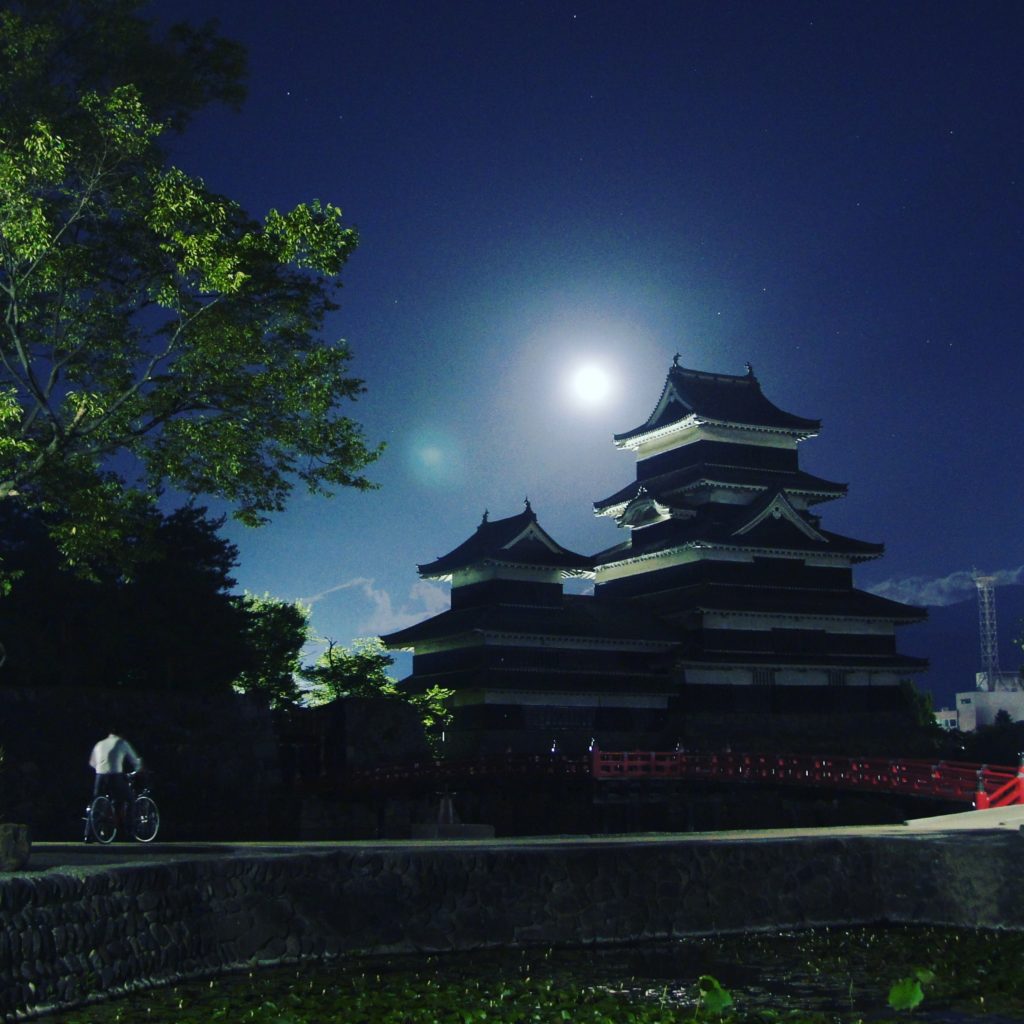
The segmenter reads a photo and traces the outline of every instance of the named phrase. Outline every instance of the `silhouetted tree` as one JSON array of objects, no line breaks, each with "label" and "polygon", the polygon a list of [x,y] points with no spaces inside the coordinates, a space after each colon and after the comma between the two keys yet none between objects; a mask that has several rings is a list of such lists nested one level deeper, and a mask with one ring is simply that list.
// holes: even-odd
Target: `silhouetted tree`
[{"label": "silhouetted tree", "polygon": [[1024,722],[1019,721],[1015,722],[1009,712],[1004,709],[999,709],[991,725],[979,727],[976,732],[965,734],[965,744],[967,757],[970,761],[995,765],[1016,766],[1024,749]]},{"label": "silhouetted tree", "polygon": [[942,751],[947,743],[945,734],[935,717],[934,702],[931,692],[920,689],[910,680],[903,680],[900,684],[900,689],[912,719],[902,740],[904,753],[922,756]]},{"label": "silhouetted tree", "polygon": [[250,619],[243,602],[230,592],[236,583],[230,574],[237,561],[237,548],[216,533],[224,520],[208,518],[205,509],[188,507],[163,517],[152,510],[139,517],[124,541],[141,551],[132,573],[125,573],[120,564],[93,559],[83,573],[68,570],[45,522],[14,501],[0,502],[0,555],[15,577],[8,595],[0,599],[0,629],[8,657],[0,673],[0,685],[76,685],[230,691],[232,681],[242,672],[255,668],[255,652],[248,638]]},{"label": "silhouetted tree", "polygon": [[285,708],[299,703],[303,695],[297,680],[302,669],[301,658],[302,650],[309,637],[309,609],[301,604],[288,602],[265,595],[261,597],[247,594],[242,600],[248,619],[246,638],[255,658],[253,667],[241,673],[234,683],[236,691],[257,696],[274,708]]}]

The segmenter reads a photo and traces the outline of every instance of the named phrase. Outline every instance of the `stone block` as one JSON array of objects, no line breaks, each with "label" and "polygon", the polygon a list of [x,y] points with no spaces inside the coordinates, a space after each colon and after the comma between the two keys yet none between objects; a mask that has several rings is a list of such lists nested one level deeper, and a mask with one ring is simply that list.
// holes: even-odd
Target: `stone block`
[{"label": "stone block", "polygon": [[12,871],[19,870],[27,865],[30,855],[31,848],[28,825],[5,823],[0,825],[0,871]]}]

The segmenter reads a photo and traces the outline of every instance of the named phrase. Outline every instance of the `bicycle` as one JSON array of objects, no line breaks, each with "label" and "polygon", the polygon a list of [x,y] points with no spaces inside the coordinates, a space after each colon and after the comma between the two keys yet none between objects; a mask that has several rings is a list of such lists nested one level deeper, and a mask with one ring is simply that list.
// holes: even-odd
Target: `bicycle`
[{"label": "bicycle", "polygon": [[84,819],[85,825],[84,841],[89,842],[91,838],[103,845],[111,843],[116,837],[119,827],[127,824],[131,836],[139,842],[147,843],[155,840],[160,824],[160,813],[145,780],[138,778],[139,772],[131,772],[127,777],[133,794],[131,801],[121,801],[104,794],[97,795],[87,806]]}]

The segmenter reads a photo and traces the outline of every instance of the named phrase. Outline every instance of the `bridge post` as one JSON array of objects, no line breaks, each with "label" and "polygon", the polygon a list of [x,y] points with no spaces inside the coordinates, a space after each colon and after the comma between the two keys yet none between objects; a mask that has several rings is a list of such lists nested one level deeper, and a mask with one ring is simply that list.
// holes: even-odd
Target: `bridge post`
[{"label": "bridge post", "polygon": [[438,824],[449,825],[457,823],[452,799],[453,795],[446,784],[439,795],[440,799],[438,818]]},{"label": "bridge post", "polygon": [[984,781],[983,770],[977,771],[977,785],[974,803],[974,807],[979,810],[988,809],[990,805],[989,801],[989,797],[984,788]]}]

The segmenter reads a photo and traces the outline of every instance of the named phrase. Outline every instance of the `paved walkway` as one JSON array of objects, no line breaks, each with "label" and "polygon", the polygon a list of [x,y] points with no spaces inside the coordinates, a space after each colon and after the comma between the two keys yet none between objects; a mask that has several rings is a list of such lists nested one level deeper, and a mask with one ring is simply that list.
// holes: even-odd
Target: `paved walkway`
[{"label": "paved walkway", "polygon": [[994,828],[1018,830],[1024,827],[1024,806],[1016,805],[1008,807],[973,810],[926,818],[914,819],[906,822],[906,827],[913,830],[937,831],[990,829]]},{"label": "paved walkway", "polygon": [[642,845],[799,839],[810,836],[856,836],[905,835],[971,830],[1021,830],[1024,826],[1024,806],[964,812],[912,820],[900,824],[792,829],[769,829],[698,833],[653,833],[589,836],[553,836],[486,839],[365,840],[292,842],[201,843],[116,843],[106,846],[78,843],[34,842],[28,870],[35,872],[67,867],[96,867],[119,863],[143,863],[155,860],[177,860],[211,856],[220,857],[287,854],[298,851],[309,852],[342,848],[380,849],[458,847],[506,848],[604,846],[630,847]]}]

